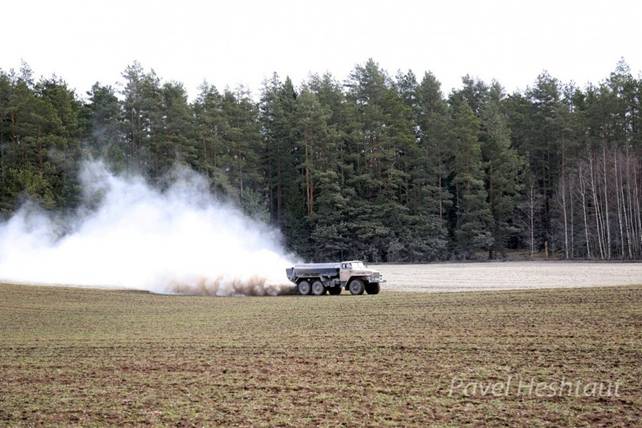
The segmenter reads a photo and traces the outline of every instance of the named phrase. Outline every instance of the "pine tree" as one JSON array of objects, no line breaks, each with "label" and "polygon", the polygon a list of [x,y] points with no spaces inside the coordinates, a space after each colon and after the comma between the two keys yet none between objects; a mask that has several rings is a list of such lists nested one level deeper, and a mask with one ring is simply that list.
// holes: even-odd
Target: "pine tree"
[{"label": "pine tree", "polygon": [[542,196],[542,212],[538,214],[541,219],[541,227],[538,232],[541,249],[546,249],[551,246],[553,201],[559,178],[560,160],[560,139],[561,125],[559,114],[561,110],[559,82],[547,73],[543,73],[538,77],[535,87],[526,92],[530,103],[530,109],[528,129],[528,136],[522,148],[528,157],[530,168],[536,179],[539,190]]},{"label": "pine tree", "polygon": [[310,100],[311,108],[307,110],[317,119],[313,121],[322,132],[320,134],[323,138],[319,145],[319,161],[314,176],[315,181],[314,186],[314,214],[311,218],[312,228],[311,238],[315,260],[331,260],[351,258],[354,249],[350,239],[350,220],[347,214],[351,201],[355,200],[353,189],[345,184],[352,171],[344,161],[346,141],[350,138],[354,116],[350,107],[347,103],[340,83],[334,80],[329,74],[322,76],[312,76],[305,89],[314,94],[315,101]]},{"label": "pine tree", "polygon": [[300,167],[303,155],[297,148],[296,104],[297,94],[289,77],[282,83],[276,73],[271,80],[265,84],[260,105],[262,133],[264,139],[269,203],[271,221],[281,229],[290,245],[305,255],[310,253],[310,230],[306,213],[305,200],[301,197],[302,181],[302,171]]},{"label": "pine tree", "polygon": [[515,150],[511,148],[510,131],[507,121],[501,109],[501,104],[503,93],[501,86],[495,82],[490,89],[489,100],[482,109],[481,114],[482,121],[481,146],[489,208],[492,216],[491,231],[493,244],[489,248],[489,258],[494,258],[496,252],[504,254],[509,238],[519,231],[514,218],[518,197],[522,189],[520,179],[523,162]]},{"label": "pine tree", "polygon": [[261,139],[260,125],[257,119],[257,108],[247,93],[242,87],[234,93],[228,90],[223,95],[221,105],[222,120],[220,129],[223,149],[221,160],[221,164],[232,185],[235,189],[234,193],[242,205],[252,203],[252,210],[256,211],[259,207],[254,204],[256,198],[263,198],[263,176],[261,168],[261,155],[264,151]]},{"label": "pine tree", "polygon": [[430,73],[426,73],[417,89],[417,104],[415,110],[416,114],[418,150],[414,167],[413,179],[416,193],[409,203],[419,213],[421,220],[419,224],[423,231],[417,235],[423,237],[421,246],[417,249],[416,259],[421,260],[440,258],[445,255],[447,239],[446,220],[446,214],[452,203],[450,194],[447,187],[448,172],[447,161],[452,155],[449,144],[449,116],[448,106],[443,98],[439,81]]},{"label": "pine tree", "polygon": [[187,101],[187,94],[181,83],[165,83],[160,90],[161,100],[161,121],[156,143],[153,150],[156,165],[157,173],[165,174],[172,169],[177,161],[193,168],[197,166],[197,160],[198,150],[194,141],[192,111]]},{"label": "pine tree", "polygon": [[234,188],[224,170],[224,164],[223,157],[225,153],[222,134],[224,126],[223,99],[215,86],[203,83],[198,96],[192,107],[194,118],[194,132],[195,144],[198,149],[198,153],[196,157],[196,169],[206,175],[210,183],[210,188],[217,194],[226,195],[234,193]]},{"label": "pine tree", "polygon": [[453,160],[452,165],[454,177],[453,181],[455,202],[453,207],[455,216],[454,232],[456,251],[465,257],[472,257],[477,250],[487,250],[494,243],[490,230],[491,214],[488,205],[486,192],[484,186],[481,158],[481,149],[478,137],[480,124],[474,113],[465,101],[454,101],[451,129],[451,143],[453,147]]},{"label": "pine tree", "polygon": [[120,103],[114,89],[110,86],[102,86],[96,82],[87,94],[88,100],[84,107],[82,115],[84,123],[83,138],[88,152],[92,157],[106,160],[117,172],[123,170],[127,164],[127,154],[123,129],[123,115]]},{"label": "pine tree", "polygon": [[123,91],[124,101],[123,105],[124,117],[124,126],[126,133],[126,140],[128,148],[127,159],[129,168],[139,169],[147,176],[155,180],[161,178],[166,171],[167,163],[162,160],[162,155],[168,153],[168,149],[162,141],[162,119],[163,99],[160,84],[160,80],[154,72],[145,73],[140,64],[135,63],[124,70],[125,87]]},{"label": "pine tree", "polygon": [[351,74],[347,84],[349,100],[356,104],[355,114],[359,127],[354,134],[355,139],[345,148],[349,154],[346,160],[352,163],[355,173],[348,183],[354,190],[356,199],[351,206],[351,215],[354,219],[352,231],[355,237],[363,237],[357,253],[370,260],[401,260],[408,251],[405,242],[408,237],[405,232],[411,219],[406,205],[409,188],[410,176],[407,171],[413,155],[413,145],[415,141],[412,128],[412,112],[405,104],[385,73],[371,58],[364,66],[357,66]]}]

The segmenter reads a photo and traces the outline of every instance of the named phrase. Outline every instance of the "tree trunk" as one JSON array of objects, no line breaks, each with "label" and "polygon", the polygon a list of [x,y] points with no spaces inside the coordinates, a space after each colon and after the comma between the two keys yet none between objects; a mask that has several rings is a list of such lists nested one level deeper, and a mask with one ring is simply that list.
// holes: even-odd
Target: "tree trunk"
[{"label": "tree trunk", "polygon": [[592,153],[590,156],[589,163],[590,169],[591,187],[593,199],[593,204],[595,213],[596,227],[596,232],[598,240],[598,246],[600,254],[600,258],[603,259],[605,258],[605,253],[603,244],[601,228],[600,221],[600,206],[598,201],[594,177],[593,160]]},{"label": "tree trunk", "polygon": [[237,158],[238,162],[237,163],[239,179],[239,196],[242,197],[244,190],[243,170],[242,159],[242,153],[240,149],[240,145],[237,141]]},{"label": "tree trunk", "polygon": [[531,183],[530,190],[530,202],[529,206],[530,210],[529,212],[530,238],[530,256],[533,257],[534,253],[534,184]]},{"label": "tree trunk", "polygon": [[442,184],[442,178],[440,173],[438,177],[439,199],[439,212],[440,220],[443,221],[443,204],[442,191],[443,193]]},{"label": "tree trunk", "polygon": [[635,240],[638,242],[638,255],[642,254],[642,220],[640,204],[638,176],[639,170],[639,163],[638,161],[636,166],[635,164],[633,175],[634,188],[635,202],[635,207],[637,214],[637,231],[638,239]]},{"label": "tree trunk", "polygon": [[311,172],[310,168],[311,162],[311,157],[309,145],[309,133],[307,129],[304,132],[304,154],[305,176],[306,197],[307,215],[310,216],[314,213],[314,200],[312,182]]},{"label": "tree trunk", "polygon": [[624,202],[628,199],[628,210],[625,203],[624,206],[624,211],[626,223],[627,247],[629,255],[629,258],[633,259],[634,253],[635,226],[633,201],[633,193],[631,188],[631,184],[632,176],[631,178],[630,157],[629,146],[627,143],[625,154],[626,175],[627,189],[626,196],[622,179],[620,179],[622,196]]},{"label": "tree trunk", "polygon": [[569,249],[568,226],[568,220],[566,202],[566,185],[564,176],[562,174],[560,184],[561,189],[562,205],[563,216],[564,226],[564,243],[565,259],[569,259]]},{"label": "tree trunk", "polygon": [[10,116],[11,118],[11,138],[14,143],[14,144],[18,142],[17,131],[16,116],[15,112],[11,112]]},{"label": "tree trunk", "polygon": [[618,223],[620,235],[620,239],[621,255],[624,259],[625,249],[625,243],[624,232],[623,228],[622,207],[624,201],[620,199],[620,186],[619,184],[620,180],[618,168],[618,153],[617,150],[614,154],[614,162],[615,184],[617,209],[618,219]]},{"label": "tree trunk", "polygon": [[[632,237],[632,223],[633,219],[631,209],[630,209],[632,201],[630,191],[630,178],[629,174],[630,172],[628,164],[628,146],[627,149],[625,158],[626,168],[626,176],[627,186],[629,191],[625,193],[622,168],[620,166],[620,176],[619,180],[620,184],[619,194],[622,201],[622,207],[624,224],[624,228],[629,259],[633,259],[633,254],[631,245]],[[624,258],[624,244],[622,249]],[[629,207],[627,209],[627,198]]]},{"label": "tree trunk", "polygon": [[277,175],[276,198],[276,219],[278,224],[281,225],[281,220],[282,216],[281,215],[283,194],[282,177],[282,157],[278,152],[277,169]]},{"label": "tree trunk", "polygon": [[569,196],[570,216],[570,257],[573,258],[575,257],[574,244],[575,246],[575,239],[574,241],[575,236],[574,215],[575,217],[574,208],[574,195],[573,191],[575,184],[573,180],[570,180],[569,176],[569,193],[568,191]]},{"label": "tree trunk", "polygon": [[582,172],[582,167],[580,164],[579,169],[580,191],[582,200],[583,218],[584,222],[585,236],[586,244],[587,258],[592,258],[591,255],[589,233],[587,215],[586,199],[585,195],[586,193],[586,189]]},{"label": "tree trunk", "polygon": [[606,142],[603,145],[603,174],[604,194],[605,214],[606,234],[607,238],[606,253],[607,260],[611,258],[611,238],[610,229],[609,212],[608,197],[607,176],[606,153]]}]

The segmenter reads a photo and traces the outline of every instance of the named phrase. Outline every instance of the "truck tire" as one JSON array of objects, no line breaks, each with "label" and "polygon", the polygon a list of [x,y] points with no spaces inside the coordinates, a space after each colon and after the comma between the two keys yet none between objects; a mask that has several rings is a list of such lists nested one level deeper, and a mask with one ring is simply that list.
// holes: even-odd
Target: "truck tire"
[{"label": "truck tire", "polygon": [[332,295],[340,295],[342,291],[342,287],[339,285],[337,286],[329,287],[328,290],[329,294]]},{"label": "truck tire", "polygon": [[359,279],[355,279],[351,280],[348,286],[349,292],[353,295],[362,295],[364,292],[365,287],[363,281]]},{"label": "truck tire", "polygon": [[312,283],[311,290],[311,294],[318,296],[325,294],[326,290],[324,284],[319,280],[317,280]]},{"label": "truck tire", "polygon": [[380,284],[378,283],[370,283],[365,286],[365,290],[367,294],[371,294],[374,295],[379,293],[380,291]]},{"label": "truck tire", "polygon": [[297,292],[301,295],[309,295],[311,291],[311,286],[309,282],[304,280],[301,280],[297,285]]}]

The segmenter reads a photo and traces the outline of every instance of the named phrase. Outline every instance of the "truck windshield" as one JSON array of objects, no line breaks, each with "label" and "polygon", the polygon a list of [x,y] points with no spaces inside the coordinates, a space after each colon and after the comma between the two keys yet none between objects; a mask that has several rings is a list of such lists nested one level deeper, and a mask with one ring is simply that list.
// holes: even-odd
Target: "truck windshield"
[{"label": "truck windshield", "polygon": [[356,262],[358,263],[353,262],[352,265],[352,269],[365,269],[365,267],[363,263],[361,262]]}]

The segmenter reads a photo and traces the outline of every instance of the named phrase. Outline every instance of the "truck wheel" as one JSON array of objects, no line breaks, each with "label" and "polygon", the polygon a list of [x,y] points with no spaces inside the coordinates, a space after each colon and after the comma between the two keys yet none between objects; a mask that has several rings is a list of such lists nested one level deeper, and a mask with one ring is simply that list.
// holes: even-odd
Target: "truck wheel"
[{"label": "truck wheel", "polygon": [[340,285],[339,286],[329,287],[328,290],[329,294],[332,295],[337,295],[341,294],[342,288]]},{"label": "truck wheel", "polygon": [[313,282],[311,288],[311,292],[312,294],[317,296],[325,294],[325,287],[321,281],[318,280]]},{"label": "truck wheel", "polygon": [[374,295],[379,293],[380,291],[380,284],[378,283],[370,283],[365,286],[365,290],[367,294],[371,294]]},{"label": "truck wheel", "polygon": [[352,295],[360,295],[364,293],[364,284],[362,280],[358,279],[354,279],[349,283],[348,288],[349,290]]},{"label": "truck wheel", "polygon": [[300,295],[309,295],[311,291],[311,287],[309,282],[302,280],[304,281],[300,281],[297,285],[297,290]]}]

